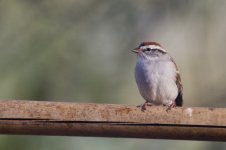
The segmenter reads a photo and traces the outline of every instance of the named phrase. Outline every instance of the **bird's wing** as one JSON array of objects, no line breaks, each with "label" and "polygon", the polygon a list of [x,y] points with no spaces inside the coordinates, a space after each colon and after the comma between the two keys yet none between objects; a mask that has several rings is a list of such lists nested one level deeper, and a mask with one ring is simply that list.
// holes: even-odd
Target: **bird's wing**
[{"label": "bird's wing", "polygon": [[183,88],[180,75],[178,69],[178,68],[174,60],[171,58],[171,59],[174,64],[176,68],[177,73],[176,76],[176,83],[178,90],[178,94],[175,100],[176,107],[177,106],[182,106],[183,104]]},{"label": "bird's wing", "polygon": [[183,104],[183,87],[181,82],[181,78],[179,72],[180,71],[177,71],[176,80],[176,84],[178,88],[178,95],[176,99],[175,100],[176,106],[182,106]]}]

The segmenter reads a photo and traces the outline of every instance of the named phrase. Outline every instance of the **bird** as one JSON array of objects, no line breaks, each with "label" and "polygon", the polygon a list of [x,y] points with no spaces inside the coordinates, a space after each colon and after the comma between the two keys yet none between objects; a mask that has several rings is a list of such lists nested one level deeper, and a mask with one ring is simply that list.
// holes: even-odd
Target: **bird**
[{"label": "bird", "polygon": [[166,111],[168,112],[172,108],[178,106],[178,107],[182,106],[183,102],[183,88],[179,71],[177,66],[175,62],[171,56],[167,52],[159,43],[150,41],[146,41],[141,43],[138,47],[132,50],[137,55],[135,69],[135,78],[140,94],[144,98],[145,102],[144,104],[138,105],[142,111],[146,110],[146,106],[159,105],[165,106],[167,107]]}]

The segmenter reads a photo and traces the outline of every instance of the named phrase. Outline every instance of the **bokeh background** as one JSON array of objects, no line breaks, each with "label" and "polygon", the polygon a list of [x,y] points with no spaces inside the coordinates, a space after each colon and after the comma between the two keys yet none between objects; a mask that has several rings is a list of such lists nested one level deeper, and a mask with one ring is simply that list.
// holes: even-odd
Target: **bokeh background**
[{"label": "bokeh background", "polygon": [[[136,57],[130,50],[134,48],[142,41],[148,40],[160,42],[174,58],[180,70],[184,86],[185,106],[226,107],[226,92],[226,71],[225,67],[226,61],[226,52],[225,48],[226,36],[226,0],[220,0],[215,1],[211,0],[137,0],[54,0],[0,0],[0,99],[19,99],[65,101],[78,102],[106,103],[139,104],[143,102],[135,84],[133,72]],[[125,150],[146,149],[222,149],[226,149],[226,143],[207,142],[133,139],[99,138],[77,137],[14,136],[0,135],[0,149],[5,150],[44,150],[79,149],[90,150],[121,149]]]}]

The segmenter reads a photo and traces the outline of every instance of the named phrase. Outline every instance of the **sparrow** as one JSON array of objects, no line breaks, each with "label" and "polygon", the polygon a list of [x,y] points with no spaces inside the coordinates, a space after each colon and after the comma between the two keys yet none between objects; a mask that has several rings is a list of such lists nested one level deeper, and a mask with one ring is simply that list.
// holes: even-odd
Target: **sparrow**
[{"label": "sparrow", "polygon": [[156,42],[142,42],[138,47],[132,50],[137,56],[135,70],[135,78],[140,94],[144,98],[145,102],[144,104],[138,106],[142,111],[146,110],[146,106],[159,105],[167,106],[166,112],[173,107],[178,106],[182,106],[183,102],[183,95],[182,91],[183,89],[179,72],[176,64],[174,60],[160,44]]}]

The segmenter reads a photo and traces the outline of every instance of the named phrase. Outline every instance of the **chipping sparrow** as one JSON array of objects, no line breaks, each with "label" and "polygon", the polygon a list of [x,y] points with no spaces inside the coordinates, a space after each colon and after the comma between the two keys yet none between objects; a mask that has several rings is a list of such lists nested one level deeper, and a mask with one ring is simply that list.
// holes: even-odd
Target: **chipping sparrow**
[{"label": "chipping sparrow", "polygon": [[176,65],[173,59],[168,55],[166,50],[159,44],[155,42],[143,42],[135,49],[131,51],[136,52],[137,56],[135,71],[135,77],[138,88],[140,93],[146,102],[140,106],[144,111],[146,108],[146,106],[154,104],[155,105],[160,105],[167,106],[166,112],[173,107],[178,106],[182,106],[183,99],[182,86],[180,75]]}]

